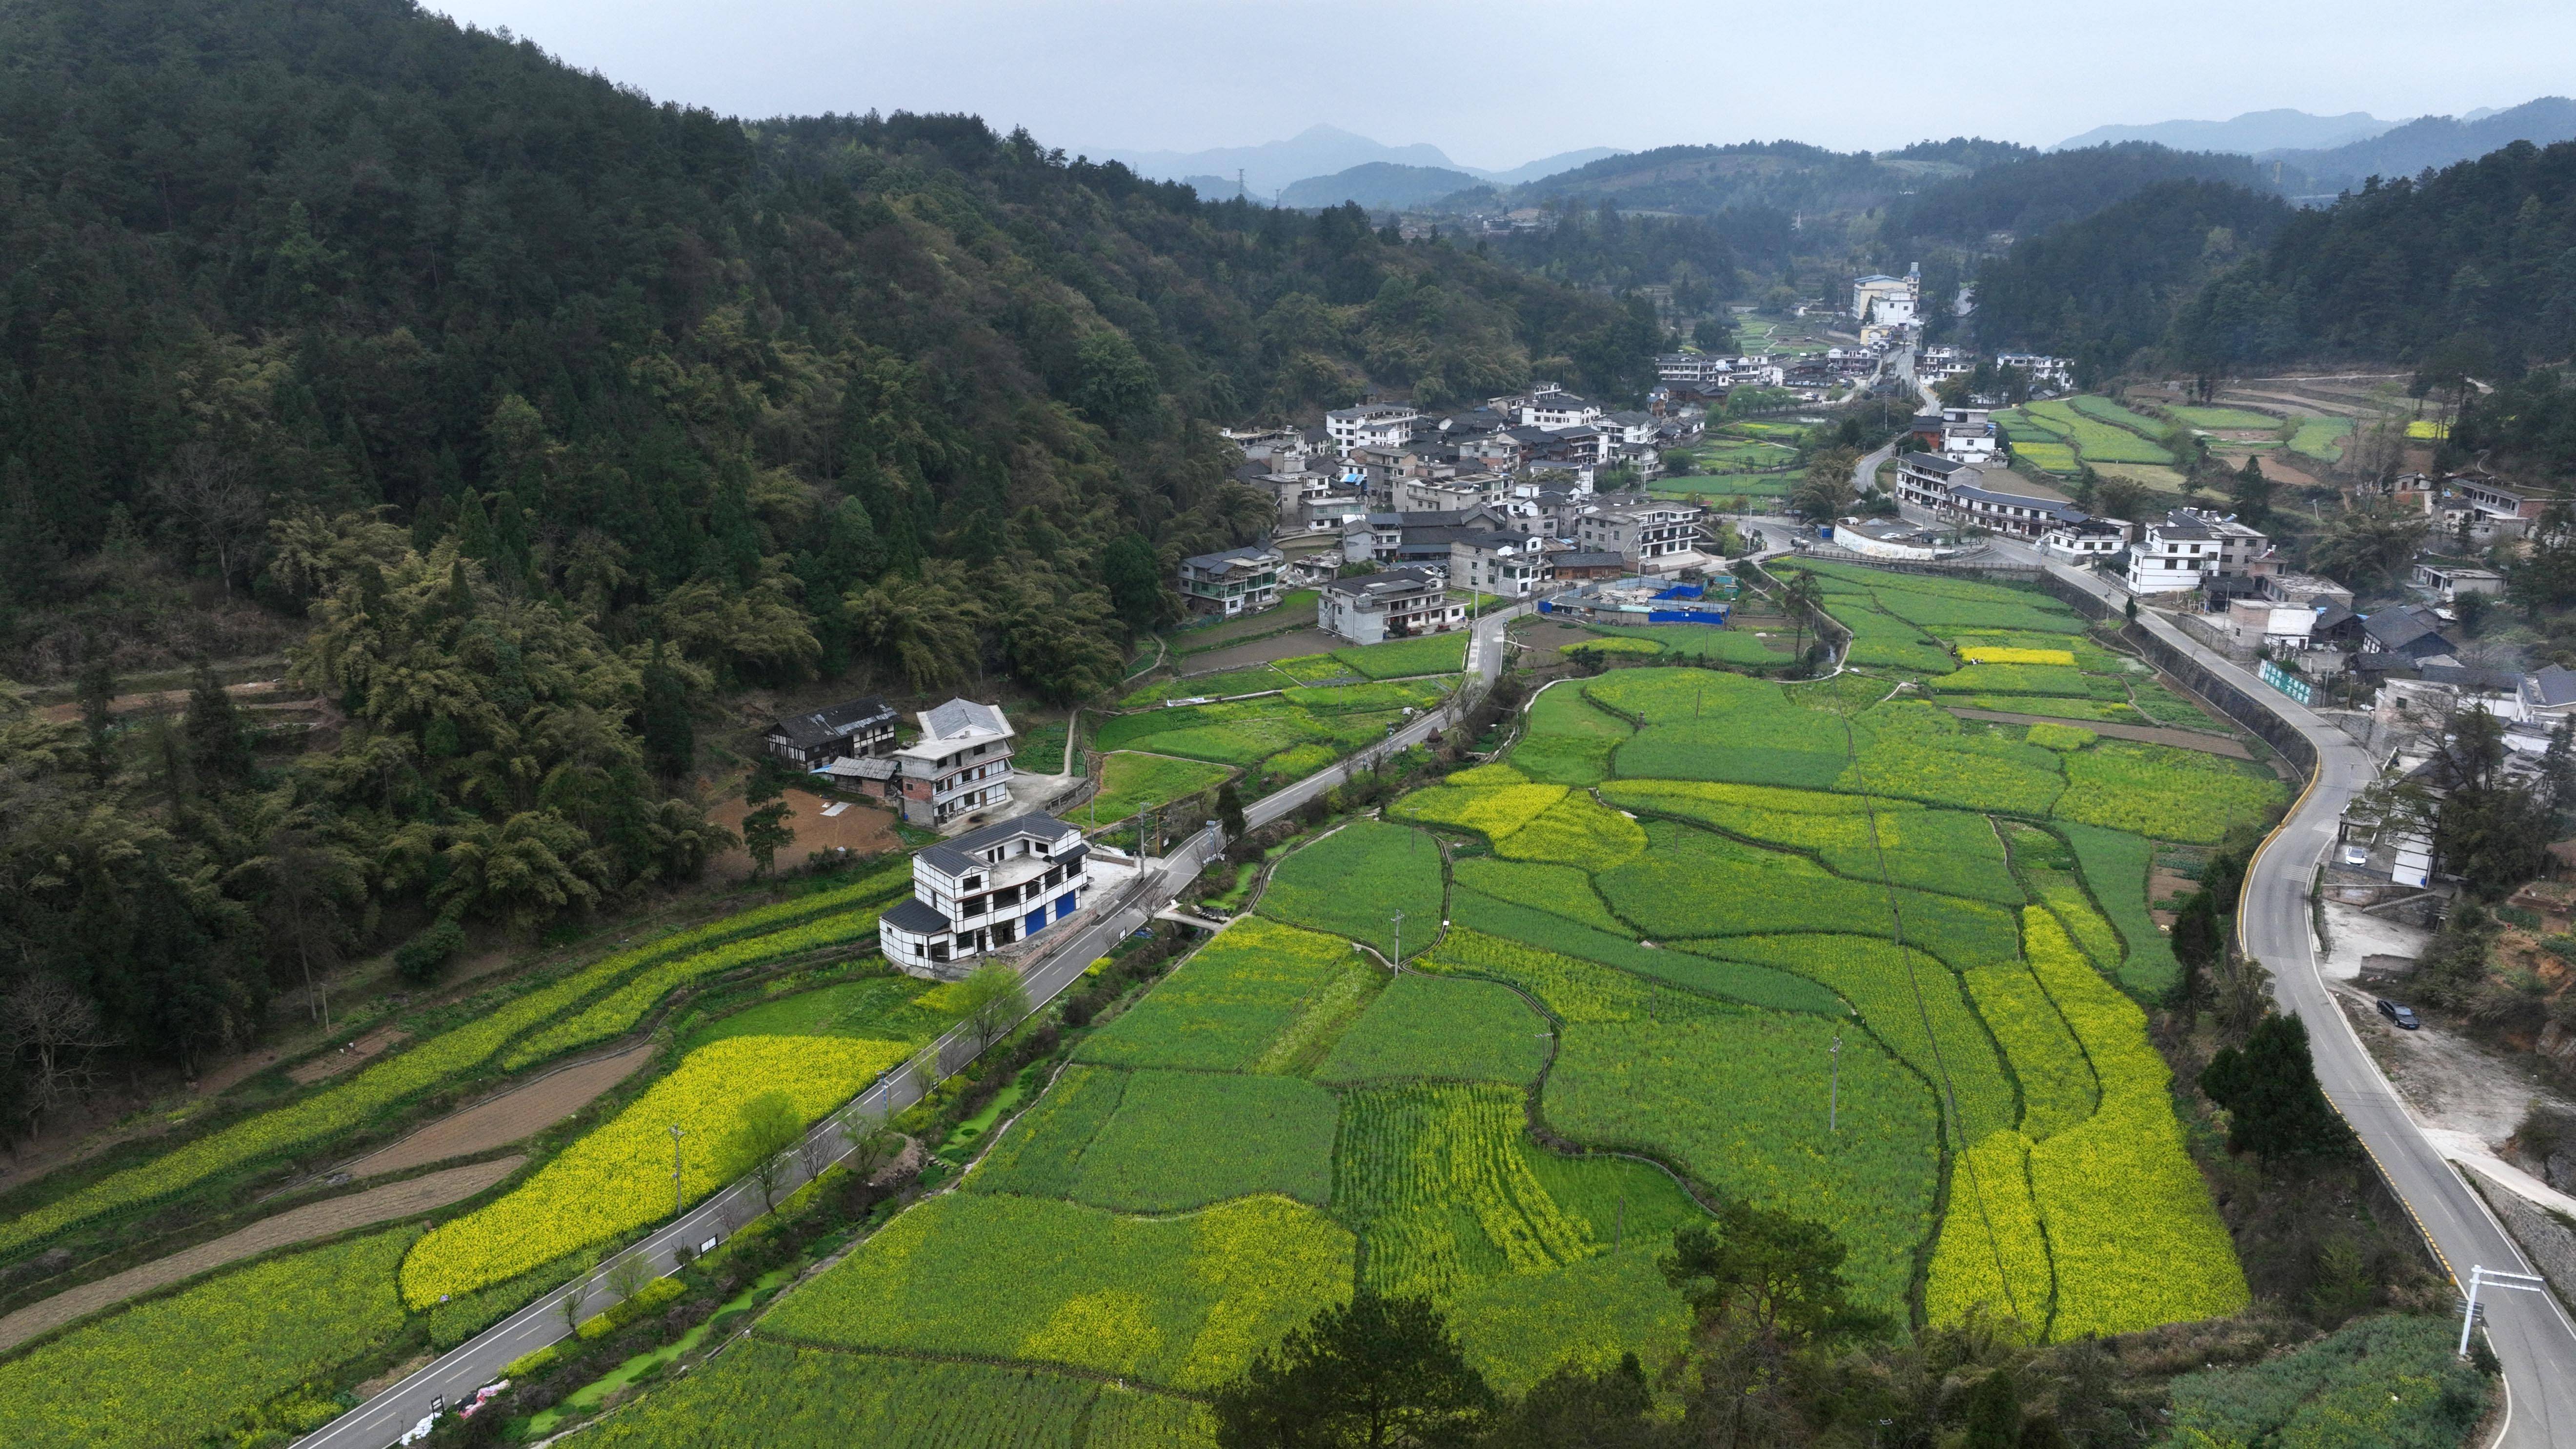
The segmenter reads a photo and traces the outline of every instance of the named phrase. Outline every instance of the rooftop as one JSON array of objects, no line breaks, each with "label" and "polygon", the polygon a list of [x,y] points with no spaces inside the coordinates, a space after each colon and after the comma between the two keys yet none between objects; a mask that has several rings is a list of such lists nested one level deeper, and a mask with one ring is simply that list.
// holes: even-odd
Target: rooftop
[{"label": "rooftop", "polygon": [[999,707],[952,697],[950,701],[918,714],[925,743],[953,743],[981,736],[1008,736],[1014,732]]},{"label": "rooftop", "polygon": [[770,732],[784,737],[791,746],[805,748],[847,735],[866,725],[894,719],[896,711],[878,697],[861,697],[817,711],[782,717],[773,724]]},{"label": "rooftop", "polygon": [[944,842],[925,847],[914,857],[952,876],[984,865],[979,852],[1025,838],[1054,843],[1081,833],[1074,827],[1050,815],[1034,812],[980,828]]}]

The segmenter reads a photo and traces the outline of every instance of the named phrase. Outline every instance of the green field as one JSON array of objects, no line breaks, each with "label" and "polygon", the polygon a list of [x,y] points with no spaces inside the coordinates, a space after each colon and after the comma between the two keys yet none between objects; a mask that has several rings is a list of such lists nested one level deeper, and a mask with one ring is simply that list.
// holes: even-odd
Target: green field
[{"label": "green field", "polygon": [[2074,476],[2079,470],[2079,462],[2073,445],[2054,441],[2016,441],[2011,446],[2013,455],[2044,471],[2059,475]]},{"label": "green field", "polygon": [[[1299,775],[1359,747],[1385,738],[1389,726],[1405,719],[1405,709],[1430,709],[1447,696],[1451,681],[1436,679],[1297,686],[1263,698],[1169,708],[1148,708],[1103,719],[1093,731],[1093,747],[1106,753],[1127,750],[1180,757],[1216,765],[1277,771],[1285,760],[1296,760]],[[1336,657],[1319,655],[1322,677],[1353,678],[1353,668]],[[1412,667],[1396,656],[1376,656],[1372,665]]]},{"label": "green field", "polygon": [[2331,462],[2340,459],[2353,431],[2353,421],[2347,418],[2300,418],[2296,431],[2287,444],[2291,451],[2322,461]]},{"label": "green field", "polygon": [[[2169,1076],[2134,998],[2171,969],[2143,899],[2151,839],[2195,838],[2278,806],[2279,783],[2216,757],[2061,730],[1965,724],[1877,672],[1794,686],[1711,670],[1635,667],[1546,689],[1505,761],[1459,772],[1281,858],[1259,904],[1098,1030],[954,1191],[912,1206],[756,1324],[744,1351],[616,1416],[617,1443],[681,1443],[685,1423],[750,1419],[765,1394],[788,1400],[779,1443],[806,1443],[804,1394],[854,1395],[853,1419],[890,1443],[1069,1443],[1205,1443],[1182,1398],[1222,1383],[1306,1314],[1361,1284],[1432,1297],[1478,1370],[1515,1392],[1563,1361],[1602,1366],[1635,1352],[1652,1379],[1683,1344],[1688,1315],[1654,1262],[1705,1201],[1732,1194],[1830,1228],[1860,1300],[1904,1320],[1916,1303],[1938,1324],[2000,1310],[2049,1343],[2237,1312],[2248,1302],[2244,1278],[2175,1118]],[[1904,623],[1927,650],[2001,650],[1973,669],[2062,671],[2088,690],[2131,669],[2038,594],[1952,579],[1887,579],[1838,570],[1828,606]],[[1412,960],[1400,975],[1352,949],[1400,907]]]},{"label": "green field", "polygon": [[1216,788],[1234,773],[1223,765],[1135,751],[1114,751],[1102,757],[1100,789],[1092,802],[1081,809],[1079,823],[1085,826],[1116,824],[1144,809],[1155,808]]},{"label": "green field", "polygon": [[2096,464],[2115,463],[2170,465],[2173,460],[2165,448],[2131,427],[2099,415],[2097,409],[2078,409],[2077,402],[2093,402],[2135,421],[2139,427],[2152,428],[2153,420],[2129,413],[2104,399],[2056,399],[2027,404],[2023,411],[2030,421],[2074,446],[2084,462]]},{"label": "green field", "polygon": [[2165,410],[2191,427],[2205,430],[2272,431],[2281,427],[2284,420],[2275,416],[2243,409],[2211,406],[2173,406]]}]

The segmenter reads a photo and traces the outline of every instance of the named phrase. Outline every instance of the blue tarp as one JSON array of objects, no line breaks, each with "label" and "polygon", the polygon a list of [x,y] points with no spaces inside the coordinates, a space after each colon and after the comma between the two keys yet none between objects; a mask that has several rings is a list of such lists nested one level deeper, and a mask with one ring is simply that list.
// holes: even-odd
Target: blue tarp
[{"label": "blue tarp", "polygon": [[1650,623],[1685,623],[1723,626],[1727,621],[1727,612],[1722,608],[1694,610],[1655,610],[1648,613],[1647,618]]},{"label": "blue tarp", "polygon": [[1538,602],[1538,611],[1542,613],[1554,613],[1555,609],[1552,601],[1543,599]]},{"label": "blue tarp", "polygon": [[1704,586],[1691,584],[1677,584],[1652,596],[1656,600],[1666,600],[1679,598],[1697,600],[1704,596]]}]

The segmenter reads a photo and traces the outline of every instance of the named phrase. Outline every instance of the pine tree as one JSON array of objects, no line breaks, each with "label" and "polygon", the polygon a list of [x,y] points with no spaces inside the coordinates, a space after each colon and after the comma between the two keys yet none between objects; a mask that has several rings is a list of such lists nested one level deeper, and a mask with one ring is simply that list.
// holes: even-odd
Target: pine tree
[{"label": "pine tree", "polygon": [[208,661],[200,659],[182,722],[189,759],[196,780],[205,787],[235,784],[251,779],[256,767],[236,709],[223,686],[217,680]]},{"label": "pine tree", "polygon": [[2335,1159],[2355,1155],[2353,1133],[2327,1101],[2315,1075],[2306,1026],[2297,1017],[2275,1015],[2258,1024],[2242,1048],[2222,1048],[2198,1077],[2202,1093],[2230,1112],[2229,1151],[2255,1153],[2267,1163],[2295,1157]]},{"label": "pine tree", "polygon": [[104,785],[113,776],[116,760],[113,738],[114,721],[113,708],[115,677],[106,653],[94,649],[81,670],[78,683],[78,698],[84,724],[86,761],[94,783]]},{"label": "pine tree", "polygon": [[664,779],[675,779],[687,773],[694,763],[695,745],[694,728],[685,681],[666,661],[663,644],[657,640],[643,673],[639,726],[648,766]]},{"label": "pine tree", "polygon": [[2169,945],[2183,971],[2172,992],[2172,1005],[2182,1012],[2187,1024],[2195,1024],[2209,968],[2217,962],[2225,948],[2215,896],[2204,888],[2188,898],[2175,919]]},{"label": "pine tree", "polygon": [[1998,1367],[1973,1386],[1967,1393],[1960,1449],[2017,1449],[2021,1427],[2021,1411],[2018,1393],[2008,1370]]}]

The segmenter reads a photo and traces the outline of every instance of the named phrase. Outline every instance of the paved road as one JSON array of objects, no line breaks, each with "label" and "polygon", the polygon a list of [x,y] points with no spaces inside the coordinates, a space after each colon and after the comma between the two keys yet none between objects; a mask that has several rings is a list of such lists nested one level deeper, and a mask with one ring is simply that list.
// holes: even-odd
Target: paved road
[{"label": "paved road", "polygon": [[[2472,1264],[2521,1274],[2534,1271],[2485,1206],[2425,1135],[2381,1072],[2324,983],[2311,931],[2310,889],[2346,806],[2375,776],[2369,760],[2340,729],[2198,644],[2152,611],[2141,611],[2141,623],[2289,721],[2319,749],[2319,765],[2313,782],[2256,858],[2248,874],[2238,919],[2241,948],[2273,971],[2276,998],[2308,1025],[2319,1079],[2422,1225],[2454,1279],[2464,1286]],[[2576,1446],[2576,1326],[2546,1294],[2494,1291],[2483,1294],[2489,1338],[2505,1368],[2511,1409],[2498,1449]],[[2114,603],[2124,597],[2095,575],[2055,563],[2051,571]]]},{"label": "paved road", "polygon": [[[500,1377],[505,1365],[567,1336],[566,1287],[553,1291],[300,1441],[304,1449],[387,1449],[440,1402],[457,1404]],[[1116,913],[1083,926],[1025,967],[1024,977],[1033,1009],[1041,1009],[1128,933],[1141,927],[1222,852],[1222,841],[1212,825],[1189,837],[1162,858],[1148,862],[1148,887]],[[740,1180],[601,1265],[603,1272],[625,1258],[642,1256],[659,1277],[677,1267],[676,1249],[724,1237],[763,1211],[757,1186]],[[899,1072],[872,1085],[835,1117],[824,1119],[807,1136],[822,1147],[816,1162],[827,1167],[848,1152],[836,1122],[850,1112],[887,1117],[917,1101],[922,1093],[910,1072]],[[1337,765],[1246,806],[1246,822],[1255,829],[1279,819],[1348,778],[1349,765]],[[1476,621],[1469,652],[1482,691],[1501,671],[1504,629],[1528,606],[1516,606]],[[1455,721],[1456,702],[1416,719],[1388,739],[1394,749],[1420,743]],[[976,1054],[961,1028],[941,1038],[944,1070],[959,1070]],[[572,1318],[585,1318],[613,1306],[614,1295],[596,1287],[586,1294]],[[808,1180],[800,1160],[780,1195]]]}]

